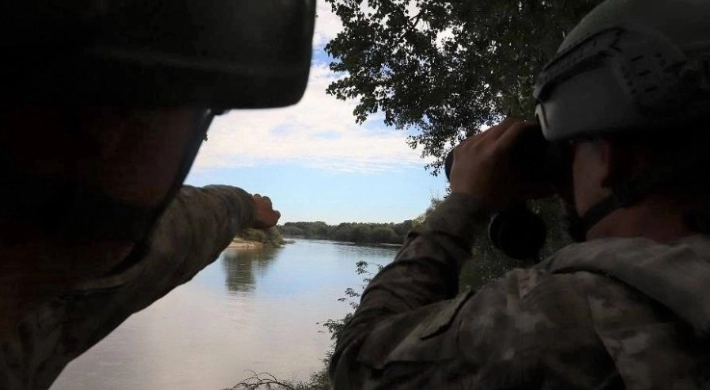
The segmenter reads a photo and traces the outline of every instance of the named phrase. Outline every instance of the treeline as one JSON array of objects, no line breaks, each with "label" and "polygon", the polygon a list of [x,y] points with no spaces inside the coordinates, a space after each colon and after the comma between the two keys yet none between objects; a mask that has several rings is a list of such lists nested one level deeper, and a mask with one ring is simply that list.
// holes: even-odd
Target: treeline
[{"label": "treeline", "polygon": [[342,223],[336,226],[327,224],[324,222],[289,222],[277,227],[281,234],[285,237],[316,239],[322,239],[346,242],[362,243],[373,243],[402,244],[408,232],[414,227],[415,223],[412,219],[399,223]]}]

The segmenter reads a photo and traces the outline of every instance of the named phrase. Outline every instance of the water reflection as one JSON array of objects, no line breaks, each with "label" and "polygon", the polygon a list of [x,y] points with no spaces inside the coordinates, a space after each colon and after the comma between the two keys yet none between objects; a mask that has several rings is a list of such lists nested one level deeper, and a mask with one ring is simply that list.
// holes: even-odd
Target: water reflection
[{"label": "water reflection", "polygon": [[238,293],[242,292],[246,293],[254,291],[256,287],[256,280],[262,277],[269,266],[273,264],[281,248],[262,248],[260,249],[228,249],[223,253],[222,266],[226,276],[226,283],[229,291]]},{"label": "water reflection", "polygon": [[396,253],[400,248],[400,246],[376,246],[358,245],[349,243],[331,242],[334,246],[337,256],[344,256],[345,258],[354,259],[352,258],[363,260],[375,261],[379,263],[383,262],[387,263],[393,260]]},{"label": "water reflection", "polygon": [[361,247],[324,241],[299,240],[280,249],[250,250],[226,250],[219,260],[201,272],[190,282],[176,289],[146,309],[132,316],[109,336],[85,354],[70,364],[51,390],[147,390],[160,389],[183,390],[228,388],[247,376],[244,370],[268,371],[280,378],[306,380],[310,374],[322,368],[322,359],[333,342],[320,323],[328,319],[342,318],[351,308],[339,300],[346,288],[361,288],[363,276],[355,273],[355,263],[362,260],[374,265],[386,264],[394,258],[395,250],[388,248]]}]

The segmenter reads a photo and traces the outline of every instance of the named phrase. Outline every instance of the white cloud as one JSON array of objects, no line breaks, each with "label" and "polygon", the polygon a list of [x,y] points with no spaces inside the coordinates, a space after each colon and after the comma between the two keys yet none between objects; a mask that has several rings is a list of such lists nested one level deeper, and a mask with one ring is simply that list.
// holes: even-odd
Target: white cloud
[{"label": "white cloud", "polygon": [[321,47],[326,44],[342,30],[342,24],[337,16],[332,13],[330,4],[322,0],[317,2],[317,15],[313,43],[314,47]]},{"label": "white cloud", "polygon": [[420,158],[420,152],[410,149],[406,143],[406,133],[382,126],[380,121],[368,121],[362,126],[355,124],[352,112],[355,106],[354,101],[342,102],[325,93],[326,86],[336,77],[325,65],[316,65],[312,69],[307,89],[302,101],[293,107],[267,110],[236,110],[215,119],[208,133],[209,140],[202,146],[195,164],[195,169],[225,168],[280,163],[292,163],[329,170],[368,172],[391,170],[414,166],[422,167],[426,162]]}]

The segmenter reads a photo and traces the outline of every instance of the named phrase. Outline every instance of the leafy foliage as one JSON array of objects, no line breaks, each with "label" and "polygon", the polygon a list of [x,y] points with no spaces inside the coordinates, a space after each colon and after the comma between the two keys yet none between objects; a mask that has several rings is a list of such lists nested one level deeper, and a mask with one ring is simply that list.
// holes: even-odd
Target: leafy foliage
[{"label": "leafy foliage", "polygon": [[365,275],[363,282],[358,291],[352,288],[347,288],[345,291],[345,297],[338,298],[338,301],[347,303],[352,307],[353,311],[346,314],[344,318],[340,319],[329,319],[322,324],[331,334],[331,339],[336,340],[342,330],[352,318],[354,311],[359,307],[359,299],[361,295],[361,291],[370,283],[372,277],[384,267],[378,266],[376,272],[371,271],[369,263],[365,261],[358,261],[356,264],[356,271],[358,275]]},{"label": "leafy foliage", "polygon": [[427,216],[430,214],[442,203],[444,199],[443,198],[439,198],[432,196],[430,199],[430,204],[428,208],[426,209],[424,213],[415,218],[416,223],[418,224],[423,223]]},{"label": "leafy foliage", "polygon": [[354,115],[358,123],[364,122],[370,115],[382,112],[386,125],[415,131],[409,138],[410,147],[423,146],[423,156],[433,156],[438,159],[427,167],[437,174],[449,149],[464,138],[476,134],[482,126],[490,126],[505,116],[532,117],[534,107],[532,95],[535,78],[546,62],[551,59],[566,33],[601,0],[492,0],[488,1],[388,0],[326,0],[343,24],[344,30],[326,45],[326,50],[333,59],[330,69],[343,75],[328,87],[327,92],[341,100],[358,99]]}]

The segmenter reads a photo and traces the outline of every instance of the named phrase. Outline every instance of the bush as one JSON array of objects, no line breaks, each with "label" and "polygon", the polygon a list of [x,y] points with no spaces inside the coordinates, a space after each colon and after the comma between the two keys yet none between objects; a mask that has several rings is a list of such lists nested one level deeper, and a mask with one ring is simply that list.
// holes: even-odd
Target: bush
[{"label": "bush", "polygon": [[244,240],[257,242],[264,243],[266,240],[266,234],[264,231],[256,229],[247,229],[239,235],[239,237],[244,239]]},{"label": "bush", "polygon": [[386,227],[378,227],[371,231],[371,242],[376,243],[396,243],[398,238],[396,234],[392,228]]},{"label": "bush", "polygon": [[285,242],[279,231],[274,227],[266,231],[255,229],[247,229],[237,237],[247,241],[259,242],[266,246],[277,247],[281,247]]}]

